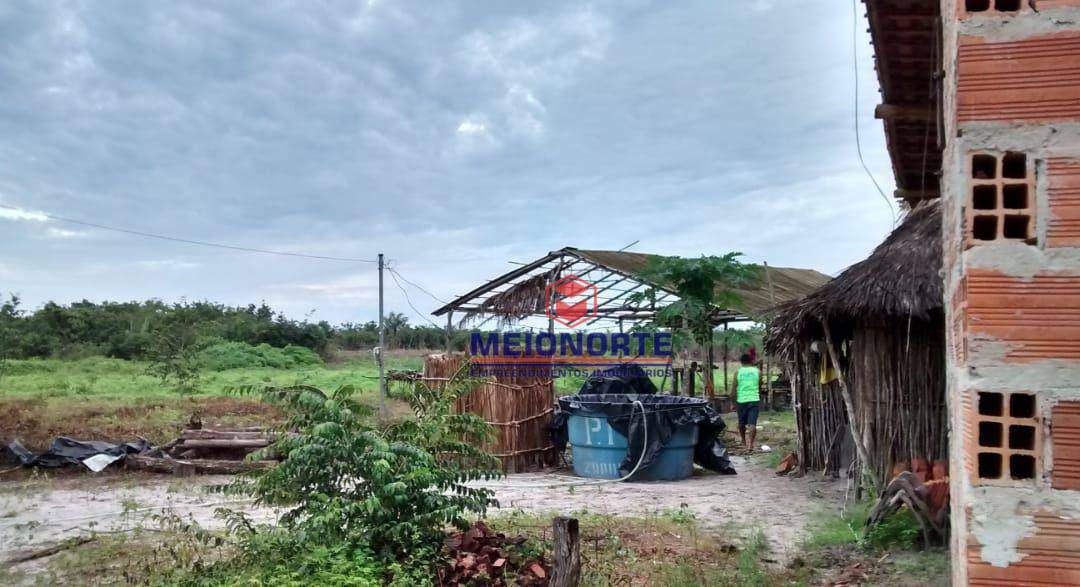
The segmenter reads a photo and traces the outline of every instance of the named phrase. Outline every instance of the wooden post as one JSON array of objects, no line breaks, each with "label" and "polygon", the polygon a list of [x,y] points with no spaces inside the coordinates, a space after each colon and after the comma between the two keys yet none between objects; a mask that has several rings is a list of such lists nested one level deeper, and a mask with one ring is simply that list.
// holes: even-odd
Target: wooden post
[{"label": "wooden post", "polygon": [[688,368],[687,379],[687,393],[688,397],[695,397],[696,393],[696,372],[698,368],[698,363],[692,360]]},{"label": "wooden post", "polygon": [[446,353],[449,355],[452,351],[452,322],[453,312],[452,310],[447,313],[446,338]]},{"label": "wooden post", "polygon": [[579,584],[581,567],[579,533],[579,523],[577,519],[559,516],[554,518],[553,527],[554,551],[553,555],[554,561],[551,583],[551,587],[575,587]]},{"label": "wooden post", "polygon": [[869,479],[875,491],[883,489],[879,483],[862,436],[859,424],[856,417],[852,396],[848,387],[835,350],[827,320],[822,320],[826,347],[833,368],[836,373],[848,417],[848,427],[856,448],[857,453],[862,465],[864,477]]},{"label": "wooden post", "polygon": [[728,359],[729,353],[727,333],[728,329],[728,322],[724,322],[724,336],[722,348],[723,374],[723,385],[724,395],[728,395],[729,391],[728,368]]},{"label": "wooden post", "polygon": [[703,371],[705,394],[711,401],[715,395],[715,383],[713,375],[714,367],[714,343],[712,339],[712,331],[710,331],[710,338],[707,344],[706,353],[706,362],[707,368]]}]

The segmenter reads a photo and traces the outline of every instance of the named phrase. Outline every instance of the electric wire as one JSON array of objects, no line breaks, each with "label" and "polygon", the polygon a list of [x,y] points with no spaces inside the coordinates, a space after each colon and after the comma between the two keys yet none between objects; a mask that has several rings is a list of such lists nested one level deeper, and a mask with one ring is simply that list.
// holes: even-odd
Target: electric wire
[{"label": "electric wire", "polygon": [[406,278],[397,270],[392,266],[388,266],[387,268],[391,273],[395,273],[401,280],[419,290],[440,303],[447,304],[448,302],[440,298],[416,283]]},{"label": "electric wire", "polygon": [[391,270],[387,270],[395,284],[404,296],[407,304],[417,316],[426,321],[436,328],[443,328],[428,318],[414,306],[408,293],[398,280],[396,273]]},{"label": "electric wire", "polygon": [[854,74],[854,128],[858,158],[863,169],[888,207],[894,226],[896,225],[897,217],[890,200],[883,190],[866,163],[861,148],[861,138],[859,124],[859,70],[857,46],[858,40],[858,0],[852,0],[853,25],[852,30],[852,54]]},{"label": "electric wire", "polygon": [[[285,251],[279,251],[234,245],[178,237],[100,224],[98,223],[65,217],[43,212],[34,212],[51,220],[120,233],[148,238],[245,252],[332,261],[364,263],[378,263],[375,259],[350,258],[318,255]],[[12,210],[19,212],[26,212],[26,210],[15,206],[0,204],[0,208]]]}]

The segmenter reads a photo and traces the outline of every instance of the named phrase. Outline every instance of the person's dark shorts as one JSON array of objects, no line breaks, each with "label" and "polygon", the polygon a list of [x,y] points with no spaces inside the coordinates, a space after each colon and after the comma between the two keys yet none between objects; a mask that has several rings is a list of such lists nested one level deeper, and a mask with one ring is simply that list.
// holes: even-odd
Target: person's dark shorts
[{"label": "person's dark shorts", "polygon": [[738,425],[741,426],[756,426],[759,410],[759,402],[753,402],[737,403]]}]

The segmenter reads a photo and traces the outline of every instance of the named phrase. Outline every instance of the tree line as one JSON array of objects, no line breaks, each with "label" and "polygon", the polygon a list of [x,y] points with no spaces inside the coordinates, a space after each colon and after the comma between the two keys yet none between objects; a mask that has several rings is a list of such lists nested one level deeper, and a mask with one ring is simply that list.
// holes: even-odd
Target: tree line
[{"label": "tree line", "polygon": [[[289,345],[305,347],[324,355],[333,349],[360,350],[378,347],[378,325],[376,321],[333,325],[328,322],[290,319],[263,303],[243,306],[231,306],[206,301],[167,303],[157,300],[122,302],[92,302],[86,300],[65,305],[49,302],[35,310],[24,310],[17,295],[0,301],[0,359],[51,358],[79,358],[89,356],[103,356],[134,360],[151,359],[163,332],[185,331],[205,342],[226,341],[256,345],[265,343],[280,349]],[[428,325],[413,325],[403,313],[390,312],[385,316],[386,346],[391,349],[444,349],[446,344],[446,330]],[[761,328],[746,330],[714,331],[714,337],[718,350],[725,339],[735,357],[744,348],[760,345]],[[454,350],[466,350],[470,332],[454,328],[451,343]]]},{"label": "tree line", "polygon": [[[84,300],[66,305],[49,302],[35,310],[24,310],[18,297],[13,295],[0,302],[0,357],[14,359],[37,358],[78,358],[88,356],[104,356],[135,360],[148,359],[153,352],[158,333],[179,328],[190,329],[202,340],[240,342],[256,345],[264,343],[275,347],[302,346],[322,354],[332,349],[359,350],[378,346],[378,324],[374,321],[333,325],[328,322],[290,319],[263,303],[244,306],[230,306],[206,301],[167,303],[157,300],[122,302],[93,302]],[[409,324],[406,315],[391,311],[385,318],[387,348],[445,348],[445,329]],[[464,346],[465,333],[458,333],[455,346]]]}]

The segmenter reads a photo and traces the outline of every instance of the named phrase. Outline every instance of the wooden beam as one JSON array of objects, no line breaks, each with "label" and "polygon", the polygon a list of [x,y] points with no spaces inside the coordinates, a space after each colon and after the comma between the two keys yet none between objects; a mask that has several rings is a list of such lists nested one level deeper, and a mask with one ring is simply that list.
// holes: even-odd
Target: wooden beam
[{"label": "wooden beam", "polygon": [[893,194],[897,199],[901,199],[907,201],[918,201],[932,199],[940,197],[940,192],[936,190],[920,190],[896,189]]},{"label": "wooden beam", "polygon": [[875,107],[874,115],[876,119],[889,120],[905,120],[929,122],[933,117],[933,112],[932,108],[915,107],[894,105],[890,104],[880,104]]}]

